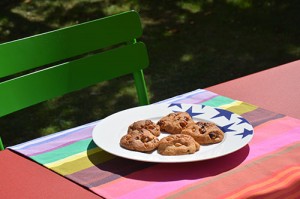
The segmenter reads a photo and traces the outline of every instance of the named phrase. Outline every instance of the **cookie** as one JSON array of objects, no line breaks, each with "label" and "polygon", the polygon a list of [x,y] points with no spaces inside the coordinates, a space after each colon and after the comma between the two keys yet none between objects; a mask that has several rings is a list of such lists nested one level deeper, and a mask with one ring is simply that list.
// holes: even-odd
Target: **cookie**
[{"label": "cookie", "polygon": [[128,133],[122,137],[120,141],[120,145],[125,148],[130,150],[143,152],[147,152],[155,150],[158,147],[159,141],[160,140],[149,131],[145,129],[140,129],[142,130],[134,130]]},{"label": "cookie", "polygon": [[179,155],[192,154],[199,150],[200,146],[191,136],[183,134],[173,134],[175,135],[170,135],[161,139],[159,142],[158,149],[158,153],[162,155]]},{"label": "cookie", "polygon": [[150,120],[139,120],[141,121],[137,121],[132,124],[128,127],[128,132],[135,131],[133,130],[138,130],[145,129],[151,132],[153,135],[158,136],[160,135],[160,126],[156,124]]},{"label": "cookie", "polygon": [[182,131],[182,134],[184,134],[192,136],[199,144],[204,145],[218,143],[222,141],[224,137],[224,133],[216,124],[209,122],[196,122],[198,123],[190,124]]},{"label": "cookie", "polygon": [[168,133],[175,134],[180,134],[183,129],[190,123],[193,123],[193,121],[190,115],[186,112],[177,112],[175,113],[171,113],[166,116],[162,117],[158,122],[157,124],[160,126],[160,130]]}]

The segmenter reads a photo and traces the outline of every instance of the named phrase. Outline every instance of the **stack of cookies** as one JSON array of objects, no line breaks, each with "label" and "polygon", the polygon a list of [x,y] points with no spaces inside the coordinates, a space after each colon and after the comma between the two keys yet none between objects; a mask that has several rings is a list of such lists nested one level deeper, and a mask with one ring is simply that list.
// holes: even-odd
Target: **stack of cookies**
[{"label": "stack of cookies", "polygon": [[[156,124],[150,120],[143,120],[135,122],[129,126],[127,134],[122,137],[120,141],[120,145],[125,148],[131,150],[143,152],[149,152],[153,151],[157,149],[158,153],[162,155],[177,155],[192,154],[199,150],[200,145],[206,145],[211,144],[218,143],[222,141],[224,137],[223,131],[217,127],[214,123],[208,122],[195,122],[188,113],[184,112],[177,112],[175,113],[171,113],[166,116],[161,118]],[[159,136],[162,132],[166,133],[171,134],[159,140]]]}]

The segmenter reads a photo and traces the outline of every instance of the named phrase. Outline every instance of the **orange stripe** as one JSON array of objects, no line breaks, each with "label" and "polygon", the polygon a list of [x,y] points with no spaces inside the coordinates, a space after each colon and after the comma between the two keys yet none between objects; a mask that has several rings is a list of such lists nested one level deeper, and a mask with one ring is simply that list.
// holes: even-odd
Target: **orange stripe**
[{"label": "orange stripe", "polygon": [[[255,194],[259,194],[259,195],[267,193],[272,191],[273,190],[277,190],[282,187],[284,187],[284,185],[287,185],[295,179],[298,177],[296,176],[300,176],[300,172],[297,172],[292,175],[288,176],[288,178],[287,178],[274,186],[267,186],[269,187],[264,189],[262,188],[261,187],[261,191],[255,191]],[[269,198],[274,198],[274,196],[270,196]],[[269,197],[265,197],[263,198],[267,198]]]},{"label": "orange stripe", "polygon": [[248,186],[244,189],[228,197],[226,197],[231,199],[234,198],[238,198],[242,195],[246,194],[260,188],[268,185],[275,182],[281,178],[284,178],[284,176],[289,175],[290,175],[291,172],[294,172],[298,170],[300,171],[300,167],[299,166],[295,167],[292,167],[284,171],[279,173],[272,178],[270,179],[257,184],[256,182],[255,185],[250,186],[246,185]]},{"label": "orange stripe", "polygon": [[[287,184],[300,175],[300,172],[298,171],[294,171],[289,173],[281,172],[286,174],[283,174],[285,175],[279,177],[277,176],[265,182],[270,182],[268,183],[262,183],[255,185],[253,185],[254,189],[243,194],[244,196],[247,195],[251,196],[252,194],[259,195],[275,190]],[[279,180],[281,182],[277,184],[276,184]],[[272,196],[271,198],[273,198]],[[284,179],[285,178],[287,179]]]},{"label": "orange stripe", "polygon": [[[257,188],[244,194],[244,196],[247,195],[251,196],[252,194],[259,195],[264,194],[273,190],[275,190],[287,184],[295,178],[300,175],[299,171],[294,171],[295,173],[292,172],[292,175],[291,173],[287,173],[283,176],[279,177],[281,178],[275,177],[267,181],[271,182],[271,183],[266,184],[266,185],[261,186],[259,185],[263,184],[265,183],[261,183],[253,187],[256,187]],[[277,184],[276,184],[279,180],[281,182]],[[272,182],[270,181],[274,181]],[[271,198],[273,198],[272,196]]]}]

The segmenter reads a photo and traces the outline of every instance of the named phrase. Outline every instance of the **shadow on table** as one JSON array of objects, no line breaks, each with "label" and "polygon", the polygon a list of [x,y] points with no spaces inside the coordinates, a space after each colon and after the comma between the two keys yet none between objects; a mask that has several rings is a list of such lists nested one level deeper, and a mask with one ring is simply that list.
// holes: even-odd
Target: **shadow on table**
[{"label": "shadow on table", "polygon": [[[91,160],[90,161],[98,168],[97,175],[106,176],[101,179],[97,179],[99,184],[105,183],[122,177],[127,178],[145,181],[174,181],[188,179],[199,179],[212,176],[215,176],[233,169],[241,164],[245,160],[249,153],[250,149],[248,145],[239,150],[231,154],[221,157],[209,160],[195,162],[183,163],[153,163],[137,161],[127,159],[118,157],[114,157],[110,159],[99,164],[99,160],[100,156],[109,156],[109,154],[105,152],[107,154],[103,154],[103,150],[100,154],[91,155],[87,157]],[[95,145],[92,141],[90,145],[91,146]],[[142,170],[144,172],[138,172]]]}]

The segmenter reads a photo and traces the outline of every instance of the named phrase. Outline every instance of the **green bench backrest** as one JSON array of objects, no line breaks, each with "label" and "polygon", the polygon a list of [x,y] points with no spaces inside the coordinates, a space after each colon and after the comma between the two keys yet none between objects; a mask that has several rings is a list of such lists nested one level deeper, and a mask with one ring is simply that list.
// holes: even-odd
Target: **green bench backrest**
[{"label": "green bench backrest", "polygon": [[[146,87],[142,70],[148,66],[148,55],[145,45],[141,42],[136,42],[136,38],[139,38],[142,34],[142,29],[139,15],[134,11],[129,11],[124,13],[65,28],[6,43],[0,45],[0,81],[0,113],[0,117],[35,104],[97,83],[124,75],[132,73],[134,77],[138,98],[141,105],[149,104]],[[50,67],[44,67],[50,65]]]}]

